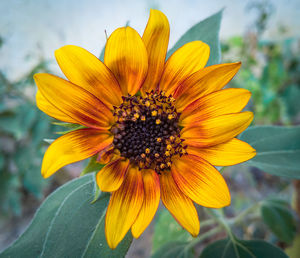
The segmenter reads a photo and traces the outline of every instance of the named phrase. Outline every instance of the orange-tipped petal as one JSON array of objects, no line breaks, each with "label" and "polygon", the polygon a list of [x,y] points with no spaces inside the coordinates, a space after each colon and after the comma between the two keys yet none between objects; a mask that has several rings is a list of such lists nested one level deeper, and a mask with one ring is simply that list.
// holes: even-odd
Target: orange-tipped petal
[{"label": "orange-tipped petal", "polygon": [[69,123],[77,123],[77,121],[63,112],[55,106],[50,103],[41,93],[38,89],[36,96],[36,103],[38,108],[45,113],[50,116],[58,120],[63,121]]},{"label": "orange-tipped petal", "polygon": [[108,164],[97,173],[96,180],[98,185],[101,190],[102,191],[106,192],[110,192],[118,190],[124,180],[124,177],[129,165],[129,161],[128,159],[124,160],[120,158]]},{"label": "orange-tipped petal", "polygon": [[74,119],[78,123],[88,127],[97,128],[107,128],[111,126],[113,122],[113,116],[110,110],[98,99],[87,91],[82,88],[63,79],[49,74],[44,73],[34,74],[35,81],[42,95],[55,107]]},{"label": "orange-tipped petal", "polygon": [[207,67],[203,69],[192,75],[179,86],[174,94],[174,98],[176,98],[176,107],[179,113],[188,105],[197,99],[210,93],[221,89],[231,80],[240,68],[241,64],[239,61],[238,63],[219,64]]},{"label": "orange-tipped petal", "polygon": [[124,27],[118,29],[114,31],[108,39],[106,45],[105,49],[104,62],[107,66],[114,74],[118,81],[122,91],[123,95],[129,94],[134,95],[140,88],[146,77],[148,68],[148,60],[147,51],[143,42],[140,36],[133,28],[129,27]]},{"label": "orange-tipped petal", "polygon": [[170,58],[166,61],[165,68],[161,80],[159,84],[159,89],[166,92],[168,95],[173,94],[176,89],[183,81],[194,73],[203,68],[206,64],[208,60],[209,56],[210,48],[206,43],[199,41],[194,41],[184,45],[173,53]]},{"label": "orange-tipped petal", "polygon": [[97,57],[90,53],[86,50],[82,48],[77,46],[67,45],[55,51],[55,56],[60,67],[63,72],[68,79],[73,83],[77,85],[82,87],[95,96],[99,99],[111,109],[112,109],[113,105],[118,107],[122,102],[122,95],[120,87],[116,79],[113,74]]},{"label": "orange-tipped petal", "polygon": [[205,161],[198,157],[193,155],[185,155],[178,159],[174,159],[172,169],[172,173],[174,180],[181,191],[195,202],[203,206],[213,208],[221,208],[229,205],[231,200],[229,190],[225,181],[221,174],[211,165]]},{"label": "orange-tipped petal", "polygon": [[156,90],[163,71],[168,46],[170,29],[168,20],[166,16],[160,11],[150,9],[150,16],[145,30],[142,38],[147,50],[148,56],[148,73],[145,81],[141,89],[142,93],[149,92],[152,90]]},{"label": "orange-tipped petal", "polygon": [[45,178],[49,177],[53,174],[58,170],[66,165],[83,160],[92,156],[101,151],[107,147],[111,144],[113,140],[113,136],[109,132],[105,130],[99,130],[87,128],[73,131],[60,137],[53,142],[49,147],[46,152],[43,159],[42,166],[42,174]]},{"label": "orange-tipped petal", "polygon": [[206,148],[188,147],[187,151],[189,154],[193,154],[198,156],[204,159],[214,166],[229,166],[238,164],[246,161],[252,158],[256,155],[256,151],[247,143],[237,139],[233,137],[233,139],[227,142]]},{"label": "orange-tipped petal", "polygon": [[179,124],[182,126],[185,126],[189,124],[210,118],[226,114],[240,112],[247,104],[251,96],[251,92],[245,89],[232,88],[214,92],[199,99],[193,102],[185,108],[180,116]]},{"label": "orange-tipped petal", "polygon": [[229,141],[235,137],[247,128],[251,123],[253,119],[253,113],[248,111],[239,113],[228,114],[193,123],[182,129],[182,138],[185,139],[185,144],[196,147],[205,147],[212,146]]},{"label": "orange-tipped petal", "polygon": [[198,235],[200,229],[200,225],[197,212],[193,203],[190,198],[185,195],[178,187],[175,182],[170,171],[163,171],[160,176],[161,192],[161,198],[165,206],[170,212],[180,225],[188,231],[194,237]]},{"label": "orange-tipped petal", "polygon": [[108,206],[106,214],[105,227],[105,232],[108,245],[113,249],[116,248],[119,243],[124,237],[136,219],[141,209],[144,198],[144,191],[142,175],[140,171],[136,168],[130,167],[125,176],[124,182],[118,190],[113,192]]},{"label": "orange-tipped petal", "polygon": [[142,170],[141,172],[143,176],[144,190],[145,192],[143,204],[139,214],[136,220],[132,226],[131,230],[134,237],[137,238],[141,235],[150,223],[152,220],[157,210],[159,204],[160,196],[160,189],[159,178],[155,171],[151,170]]}]

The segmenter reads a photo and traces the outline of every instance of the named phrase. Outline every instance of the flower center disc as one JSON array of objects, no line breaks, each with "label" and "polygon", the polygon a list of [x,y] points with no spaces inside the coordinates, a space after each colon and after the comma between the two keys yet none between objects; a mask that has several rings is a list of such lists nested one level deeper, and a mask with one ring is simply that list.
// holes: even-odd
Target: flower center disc
[{"label": "flower center disc", "polygon": [[141,169],[147,169],[152,168],[158,173],[171,167],[172,161],[172,157],[176,155],[182,155],[186,153],[186,146],[183,146],[183,141],[180,137],[180,129],[178,125],[179,115],[174,106],[175,99],[171,96],[166,97],[163,92],[157,93],[146,93],[146,97],[136,96],[131,96],[123,97],[123,103],[118,107],[114,107],[114,115],[117,119],[117,122],[111,130],[114,135],[114,141],[113,139],[114,148],[118,150],[123,157],[130,159],[131,162],[136,164]]}]

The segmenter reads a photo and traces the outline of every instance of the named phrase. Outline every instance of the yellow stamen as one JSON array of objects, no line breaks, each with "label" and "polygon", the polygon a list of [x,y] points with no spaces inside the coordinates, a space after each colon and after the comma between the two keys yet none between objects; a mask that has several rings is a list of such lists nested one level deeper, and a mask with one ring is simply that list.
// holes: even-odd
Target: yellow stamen
[{"label": "yellow stamen", "polygon": [[172,148],[172,147],[169,143],[167,146],[167,150],[171,150]]},{"label": "yellow stamen", "polygon": [[146,120],[145,116],[141,116],[141,120],[144,121]]},{"label": "yellow stamen", "polygon": [[168,117],[169,121],[170,120],[174,118],[174,115],[173,114],[169,114]]},{"label": "yellow stamen", "polygon": [[160,124],[161,122],[161,120],[160,119],[156,119],[156,124]]},{"label": "yellow stamen", "polygon": [[159,153],[155,153],[155,157],[158,158],[159,157]]},{"label": "yellow stamen", "polygon": [[145,151],[146,154],[149,154],[150,153],[150,149],[148,148],[146,148]]},{"label": "yellow stamen", "polygon": [[166,151],[165,154],[166,156],[170,156],[170,152],[168,151]]},{"label": "yellow stamen", "polygon": [[161,138],[157,138],[156,140],[157,142],[161,142],[162,139]]},{"label": "yellow stamen", "polygon": [[157,116],[157,111],[155,110],[151,112],[152,117],[153,116]]}]

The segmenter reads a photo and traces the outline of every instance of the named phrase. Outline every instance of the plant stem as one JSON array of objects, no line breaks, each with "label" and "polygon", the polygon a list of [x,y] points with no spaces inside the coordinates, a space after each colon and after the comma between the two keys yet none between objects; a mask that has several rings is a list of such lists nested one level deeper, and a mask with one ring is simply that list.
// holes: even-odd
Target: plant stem
[{"label": "plant stem", "polygon": [[249,207],[244,210],[238,215],[231,220],[229,220],[229,223],[232,224],[237,224],[246,216],[251,212],[255,210],[260,207],[261,203],[262,202],[259,202]]},{"label": "plant stem", "polygon": [[224,230],[225,230],[229,238],[234,242],[235,242],[235,237],[232,233],[231,228],[230,230],[230,225],[238,224],[241,220],[251,212],[258,208],[261,204],[261,202],[259,202],[255,204],[242,211],[239,215],[229,220],[229,223],[224,220],[224,218],[213,213],[210,209],[206,209],[206,211],[212,218],[213,219],[208,219],[202,222],[201,224],[201,228],[212,225],[218,222],[219,226],[215,227],[204,233],[190,242],[186,245],[185,250],[188,250],[204,240],[211,237],[216,234]]},{"label": "plant stem", "polygon": [[222,231],[222,227],[220,226],[216,226],[218,227],[213,228],[210,230],[204,233],[200,236],[199,237],[194,239],[186,245],[185,249],[188,250],[204,240],[211,237],[212,236]]},{"label": "plant stem", "polygon": [[201,222],[201,228],[203,228],[209,226],[210,226],[216,223],[217,222],[213,219],[208,219]]}]

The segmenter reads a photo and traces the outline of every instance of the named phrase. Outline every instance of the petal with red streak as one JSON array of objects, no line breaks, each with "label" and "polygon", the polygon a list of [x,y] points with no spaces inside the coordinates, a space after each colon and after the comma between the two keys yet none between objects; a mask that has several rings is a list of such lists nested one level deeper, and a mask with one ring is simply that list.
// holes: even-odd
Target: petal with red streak
[{"label": "petal with red streak", "polygon": [[142,175],[140,171],[136,168],[130,167],[125,176],[124,182],[118,190],[113,192],[107,209],[105,224],[105,232],[108,245],[113,249],[117,247],[117,246],[124,237],[136,219],[139,213],[143,203],[144,197],[144,191]]},{"label": "petal with red streak", "polygon": [[143,177],[144,188],[145,194],[143,204],[139,214],[136,220],[132,226],[131,230],[134,237],[137,238],[140,236],[150,223],[152,220],[157,210],[159,204],[160,196],[160,189],[159,178],[157,174],[154,170],[141,170]]}]

